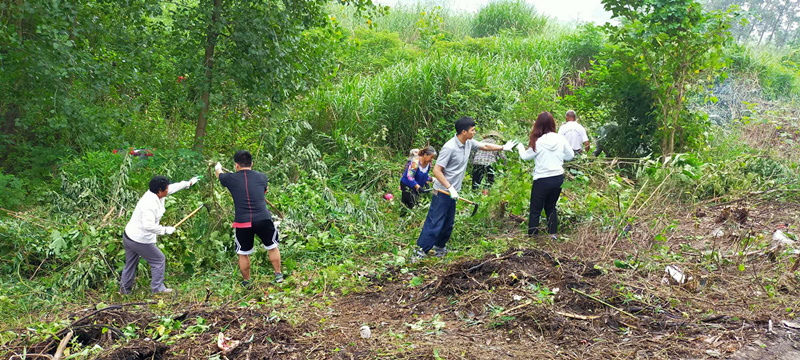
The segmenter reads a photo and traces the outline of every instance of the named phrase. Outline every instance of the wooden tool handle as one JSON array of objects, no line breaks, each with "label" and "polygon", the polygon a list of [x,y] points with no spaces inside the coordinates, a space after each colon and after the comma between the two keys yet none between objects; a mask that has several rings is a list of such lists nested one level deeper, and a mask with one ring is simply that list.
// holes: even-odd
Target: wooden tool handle
[{"label": "wooden tool handle", "polygon": [[[458,200],[460,200],[469,204],[474,205],[475,205],[475,203],[469,200],[459,197]],[[436,190],[441,193],[450,196],[450,193],[447,191],[439,189]]]},{"label": "wooden tool handle", "polygon": [[196,209],[189,214],[181,220],[176,224],[173,227],[177,228],[179,226],[187,220],[194,215],[206,205],[202,205]]}]

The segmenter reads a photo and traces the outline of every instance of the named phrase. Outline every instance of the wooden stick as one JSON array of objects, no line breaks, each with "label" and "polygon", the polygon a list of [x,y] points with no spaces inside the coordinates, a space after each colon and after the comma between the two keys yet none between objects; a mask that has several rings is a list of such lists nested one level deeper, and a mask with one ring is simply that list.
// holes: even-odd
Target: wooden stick
[{"label": "wooden stick", "polygon": [[175,225],[173,226],[176,228],[179,226],[191,217],[195,215],[201,209],[206,206],[204,204],[202,205],[193,211],[181,220]]},{"label": "wooden stick", "polygon": [[618,311],[621,313],[626,315],[634,319],[638,319],[637,317],[629,313],[602,300],[591,295],[585,293],[577,289],[572,288],[571,290],[591,299]]},{"label": "wooden stick", "polygon": [[[457,198],[461,201],[465,202],[472,205],[475,205],[476,203],[461,197]],[[437,189],[440,193],[445,194],[449,196],[450,194],[448,191]]]},{"label": "wooden stick", "polygon": [[499,317],[507,314],[513,311],[529,305],[534,302],[531,300],[528,301],[518,306],[508,309],[497,315],[497,317]]},{"label": "wooden stick", "polygon": [[558,311],[553,311],[557,314],[565,317],[583,320],[593,320],[599,318],[601,317],[597,315],[582,315],[569,313]]},{"label": "wooden stick", "polygon": [[72,337],[73,335],[73,331],[69,331],[67,334],[61,341],[53,358],[55,360],[59,360],[62,356],[65,349],[69,341]]}]

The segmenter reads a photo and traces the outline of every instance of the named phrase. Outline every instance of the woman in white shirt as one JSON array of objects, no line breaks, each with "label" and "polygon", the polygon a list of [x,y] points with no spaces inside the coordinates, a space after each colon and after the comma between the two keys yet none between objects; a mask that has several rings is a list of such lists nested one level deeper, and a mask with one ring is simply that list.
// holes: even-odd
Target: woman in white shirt
[{"label": "woman in white shirt", "polygon": [[549,112],[543,112],[538,115],[531,132],[527,149],[522,144],[516,145],[522,160],[535,160],[535,167],[533,173],[533,182],[531,191],[529,221],[528,226],[528,235],[535,235],[539,233],[538,227],[542,209],[544,209],[547,217],[547,226],[548,232],[555,240],[558,228],[558,220],[556,212],[556,206],[564,179],[563,162],[571,160],[574,156],[574,152],[565,137],[557,133],[555,120]]}]

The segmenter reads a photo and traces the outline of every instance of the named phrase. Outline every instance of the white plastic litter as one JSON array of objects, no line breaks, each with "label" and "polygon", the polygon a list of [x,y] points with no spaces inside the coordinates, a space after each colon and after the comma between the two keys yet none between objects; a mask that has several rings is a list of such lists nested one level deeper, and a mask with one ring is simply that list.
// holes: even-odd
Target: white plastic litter
[{"label": "white plastic litter", "polygon": [[791,240],[784,232],[780,230],[776,230],[774,233],[772,238],[774,243],[782,245],[791,246],[795,244],[795,241]]},{"label": "white plastic litter", "polygon": [[681,285],[686,283],[686,281],[691,279],[691,277],[687,277],[678,267],[673,265],[670,265],[665,268],[665,273],[667,274],[662,281],[667,284],[677,285]]},{"label": "white plastic litter", "polygon": [[371,337],[371,330],[369,326],[365,325],[360,328],[360,334],[362,338],[366,339]]}]

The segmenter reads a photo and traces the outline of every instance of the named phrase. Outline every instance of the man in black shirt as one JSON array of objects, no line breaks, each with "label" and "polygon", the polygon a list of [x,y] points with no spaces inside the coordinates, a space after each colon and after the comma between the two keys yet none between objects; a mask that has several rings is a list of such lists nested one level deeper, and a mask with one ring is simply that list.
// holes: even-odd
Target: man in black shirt
[{"label": "man in black shirt", "polygon": [[235,173],[223,173],[221,164],[217,163],[215,167],[216,174],[221,184],[228,189],[233,198],[235,210],[235,217],[232,226],[235,230],[235,241],[239,267],[243,277],[242,285],[248,288],[250,281],[250,260],[249,255],[254,252],[254,236],[258,235],[263,245],[268,251],[268,255],[274,269],[276,282],[280,283],[284,280],[281,271],[280,253],[278,249],[279,234],[273,223],[271,214],[266,206],[265,194],[268,189],[268,178],[264,174],[252,170],[252,155],[247,151],[240,150],[234,155]]}]

